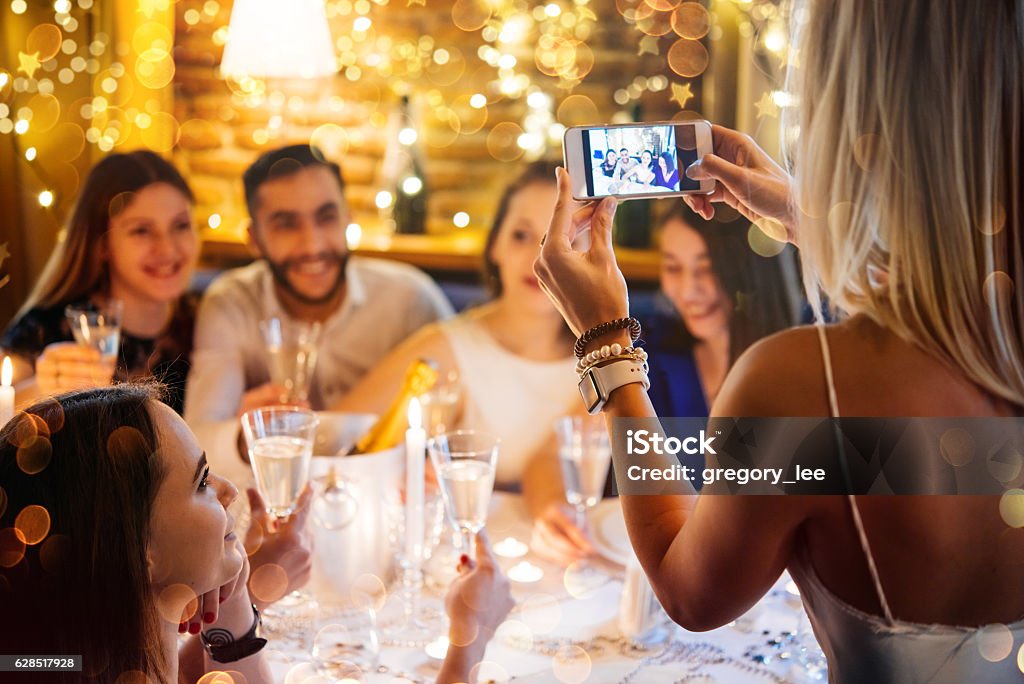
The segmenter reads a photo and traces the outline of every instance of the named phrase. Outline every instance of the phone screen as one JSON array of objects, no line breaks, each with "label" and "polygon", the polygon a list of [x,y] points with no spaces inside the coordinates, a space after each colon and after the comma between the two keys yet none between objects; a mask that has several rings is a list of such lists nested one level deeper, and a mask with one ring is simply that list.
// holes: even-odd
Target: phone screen
[{"label": "phone screen", "polygon": [[588,196],[629,195],[663,194],[668,192],[695,191],[700,189],[700,183],[685,176],[685,169],[697,160],[696,135],[693,124],[627,126],[583,129],[581,133]]}]

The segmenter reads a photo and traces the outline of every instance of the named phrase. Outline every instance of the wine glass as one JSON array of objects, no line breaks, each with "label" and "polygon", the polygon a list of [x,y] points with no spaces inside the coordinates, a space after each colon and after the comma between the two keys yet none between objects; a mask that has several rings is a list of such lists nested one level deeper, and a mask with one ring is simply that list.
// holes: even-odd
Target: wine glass
[{"label": "wine glass", "polygon": [[65,308],[65,315],[75,339],[79,345],[95,348],[99,353],[103,361],[116,361],[121,333],[121,323],[123,315],[123,301],[111,299],[101,305],[70,305]]},{"label": "wine glass", "polygon": [[[318,419],[314,412],[295,406],[274,406],[256,409],[243,414],[241,423],[257,486],[269,512],[280,521],[286,520],[294,511],[302,491],[309,481],[309,471]],[[295,648],[305,649],[305,634],[311,626],[317,612],[317,605],[314,599],[304,592],[294,591],[263,611],[263,617],[269,631],[275,633],[275,637]]]},{"label": "wine glass", "polygon": [[261,320],[259,326],[265,342],[269,358],[269,369],[271,382],[286,388],[286,395],[280,399],[287,403],[303,402],[308,399],[310,383],[317,362],[319,341],[322,327],[319,322],[307,323],[275,317]]},{"label": "wine glass", "polygon": [[586,530],[588,510],[596,505],[602,497],[611,460],[611,447],[603,416],[565,416],[556,421],[555,430],[559,446],[559,459],[566,499],[576,509],[577,525],[581,530]]},{"label": "wine glass", "polygon": [[314,638],[312,653],[312,660],[318,673],[335,681],[350,682],[363,682],[366,674],[376,670],[379,662],[380,642],[375,612],[371,607],[355,606],[331,616],[319,630]]},{"label": "wine glass", "polygon": [[419,395],[423,413],[423,424],[428,438],[436,435],[454,430],[459,419],[462,408],[463,390],[455,371],[450,371],[448,375],[443,381],[439,381],[432,389]]},{"label": "wine glass", "polygon": [[438,435],[428,441],[427,448],[436,472],[439,485],[450,522],[461,533],[463,552],[473,556],[473,536],[484,527],[494,482],[496,463],[500,441],[497,437],[488,433],[469,430],[461,430]]}]

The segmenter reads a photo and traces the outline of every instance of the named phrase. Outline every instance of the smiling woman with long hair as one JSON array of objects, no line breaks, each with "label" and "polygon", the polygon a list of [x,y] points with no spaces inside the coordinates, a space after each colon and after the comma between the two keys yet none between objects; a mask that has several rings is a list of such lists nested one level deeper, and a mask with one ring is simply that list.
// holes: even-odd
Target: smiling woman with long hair
[{"label": "smiling woman with long hair", "polygon": [[[192,220],[193,194],[183,177],[170,163],[151,151],[141,151],[111,154],[95,165],[86,178],[65,230],[35,287],[0,341],[0,346],[18,359],[18,382],[34,374],[35,390],[44,394],[105,385],[111,381],[155,376],[169,386],[168,403],[181,413],[197,301],[186,293],[199,255],[199,237]],[[101,305],[109,299],[121,300],[124,307],[119,357],[114,364],[101,360],[96,350],[76,345],[64,313],[67,305]],[[25,386],[18,393],[24,398],[34,393]]]}]

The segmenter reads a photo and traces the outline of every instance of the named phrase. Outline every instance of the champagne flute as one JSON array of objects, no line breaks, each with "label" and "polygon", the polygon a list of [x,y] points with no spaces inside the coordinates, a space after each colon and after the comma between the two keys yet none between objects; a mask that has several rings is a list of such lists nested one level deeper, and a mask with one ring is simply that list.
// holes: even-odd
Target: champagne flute
[{"label": "champagne flute", "polygon": [[123,313],[123,301],[112,299],[99,306],[88,304],[78,306],[70,305],[65,308],[65,315],[75,339],[79,345],[95,348],[99,353],[103,361],[116,362],[121,334],[121,324]]},{"label": "champagne flute", "polygon": [[[266,504],[268,511],[280,521],[286,520],[294,511],[302,491],[309,481],[309,471],[318,419],[314,412],[294,406],[273,406],[256,409],[243,414],[241,423],[257,487]],[[304,592],[293,591],[263,612],[264,621],[275,636],[290,646],[306,649],[305,634],[312,626],[318,607],[314,599]]]},{"label": "champagne flute", "polygon": [[611,460],[611,447],[603,416],[567,416],[556,420],[555,430],[559,445],[559,459],[566,499],[576,510],[577,526],[584,531],[587,525],[587,511],[601,501]]},{"label": "champagne flute", "polygon": [[270,377],[272,383],[285,387],[287,392],[282,401],[292,403],[308,400],[310,382],[317,362],[319,341],[322,328],[320,322],[306,323],[274,317],[260,321],[260,328],[268,352]]},{"label": "champagne flute", "polygon": [[463,553],[473,555],[473,537],[485,525],[490,498],[494,483],[496,463],[500,441],[497,437],[488,433],[469,430],[460,430],[436,436],[428,441],[427,448],[434,466],[447,513],[451,524],[461,533]]}]

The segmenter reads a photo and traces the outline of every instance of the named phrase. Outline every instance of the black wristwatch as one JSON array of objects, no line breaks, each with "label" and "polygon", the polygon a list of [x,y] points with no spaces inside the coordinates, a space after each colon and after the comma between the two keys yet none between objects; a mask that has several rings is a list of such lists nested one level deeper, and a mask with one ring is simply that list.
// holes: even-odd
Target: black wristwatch
[{"label": "black wristwatch", "polygon": [[256,635],[261,623],[260,615],[254,603],[252,606],[254,617],[253,625],[247,633],[236,640],[229,631],[221,628],[215,628],[202,632],[200,636],[205,649],[212,659],[221,663],[227,663],[234,662],[259,652],[266,646],[267,640]]}]

